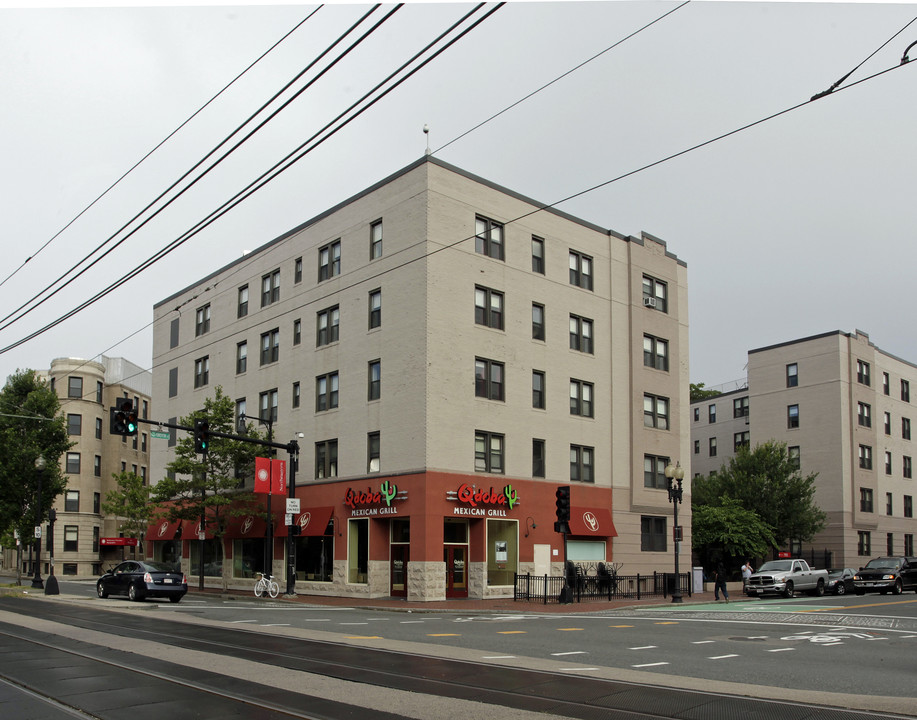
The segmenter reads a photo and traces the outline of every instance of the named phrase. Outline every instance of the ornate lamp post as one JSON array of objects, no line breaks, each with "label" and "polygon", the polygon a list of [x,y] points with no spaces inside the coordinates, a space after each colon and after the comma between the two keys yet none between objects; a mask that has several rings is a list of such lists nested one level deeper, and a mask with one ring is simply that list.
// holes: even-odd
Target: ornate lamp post
[{"label": "ornate lamp post", "polygon": [[684,470],[678,461],[675,466],[670,464],[665,467],[665,474],[667,481],[668,499],[673,505],[674,512],[673,527],[675,585],[672,595],[672,603],[681,603],[683,599],[680,587],[679,562],[679,546],[682,539],[682,530],[678,523],[678,506],[682,501],[683,490],[682,483],[684,476]]},{"label": "ornate lamp post", "polygon": [[37,471],[37,492],[36,507],[37,511],[36,518],[35,557],[34,576],[31,585],[32,588],[44,589],[44,585],[40,573],[41,535],[41,520],[42,514],[41,507],[42,481],[46,465],[44,457],[40,454],[36,459],[34,464]]}]

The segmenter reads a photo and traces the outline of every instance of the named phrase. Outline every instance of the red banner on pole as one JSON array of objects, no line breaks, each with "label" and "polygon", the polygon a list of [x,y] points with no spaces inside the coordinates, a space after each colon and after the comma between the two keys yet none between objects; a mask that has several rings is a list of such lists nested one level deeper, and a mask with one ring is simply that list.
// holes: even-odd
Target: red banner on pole
[{"label": "red banner on pole", "polygon": [[255,471],[254,492],[264,494],[274,494],[285,495],[287,490],[286,473],[286,464],[284,460],[255,457]]},{"label": "red banner on pole", "polygon": [[287,490],[286,475],[286,462],[283,460],[275,459],[271,461],[272,467],[271,486],[273,494],[285,495]]}]

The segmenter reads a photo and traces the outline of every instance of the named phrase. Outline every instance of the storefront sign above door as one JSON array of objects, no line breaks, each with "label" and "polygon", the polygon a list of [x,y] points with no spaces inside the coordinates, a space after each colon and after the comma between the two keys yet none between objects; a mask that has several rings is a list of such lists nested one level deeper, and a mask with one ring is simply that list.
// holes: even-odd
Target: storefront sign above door
[{"label": "storefront sign above door", "polygon": [[493,488],[485,489],[478,488],[474,485],[464,484],[457,490],[447,491],[447,500],[459,504],[453,510],[453,515],[466,515],[484,517],[507,517],[506,509],[512,510],[519,502],[518,493],[512,485],[506,485],[501,492]]},{"label": "storefront sign above door", "polygon": [[369,486],[365,491],[348,488],[345,495],[344,504],[351,508],[351,517],[378,515],[398,515],[398,507],[392,504],[396,501],[403,501],[407,499],[407,491],[399,491],[397,485],[390,481],[385,481],[380,484],[378,491]]}]

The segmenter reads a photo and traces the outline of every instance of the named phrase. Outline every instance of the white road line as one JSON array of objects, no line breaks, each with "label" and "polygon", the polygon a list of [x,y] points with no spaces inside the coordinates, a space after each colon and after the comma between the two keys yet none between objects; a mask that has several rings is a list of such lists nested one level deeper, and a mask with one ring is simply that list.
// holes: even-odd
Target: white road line
[{"label": "white road line", "polygon": [[279,623],[276,623],[272,624],[263,624],[260,626],[265,627],[288,627],[291,625],[286,623],[281,624]]},{"label": "white road line", "polygon": [[505,655],[501,656],[483,656],[482,659],[513,659],[517,656],[508,655]]},{"label": "white road line", "polygon": [[887,640],[890,638],[886,637],[869,637],[864,639],[871,641],[883,640]]},{"label": "white road line", "polygon": [[735,654],[726,654],[728,655],[716,656],[708,657],[708,659],[713,660],[718,660],[739,657],[739,655]]},{"label": "white road line", "polygon": [[631,647],[630,650],[641,650],[650,649],[654,649],[658,646],[652,645],[648,645],[650,646]]},{"label": "white road line", "polygon": [[251,623],[255,623],[256,621],[252,619],[246,619],[244,620],[230,621],[230,624]]},{"label": "white road line", "polygon": [[596,667],[583,667],[581,668],[562,668],[558,671],[563,672],[573,672],[592,671],[596,671],[600,669]]},{"label": "white road line", "polygon": [[330,622],[329,618],[307,618],[302,621],[306,622]]},{"label": "white road line", "polygon": [[563,656],[583,654],[589,654],[585,651],[570,651],[566,652],[561,652],[551,653],[552,656]]},{"label": "white road line", "polygon": [[696,645],[705,644],[709,644],[714,643],[717,641],[709,640],[706,640],[702,641],[693,641],[692,644],[698,644]]},{"label": "white road line", "polygon": [[794,648],[779,648],[775,649],[770,649],[766,651],[768,652],[779,652],[792,651],[796,649]]},{"label": "white road line", "polygon": [[362,626],[370,624],[367,622],[340,622],[339,625],[346,626],[358,625]]},{"label": "white road line", "polygon": [[845,643],[838,641],[840,642],[825,643],[821,643],[820,646],[825,647],[830,647],[838,645],[842,645]]},{"label": "white road line", "polygon": [[422,624],[426,621],[420,620],[412,620],[408,621],[400,621],[400,624]]},{"label": "white road line", "polygon": [[633,665],[630,667],[636,668],[653,667],[660,666],[664,666],[670,664],[667,662],[655,662],[657,663],[639,664]]}]

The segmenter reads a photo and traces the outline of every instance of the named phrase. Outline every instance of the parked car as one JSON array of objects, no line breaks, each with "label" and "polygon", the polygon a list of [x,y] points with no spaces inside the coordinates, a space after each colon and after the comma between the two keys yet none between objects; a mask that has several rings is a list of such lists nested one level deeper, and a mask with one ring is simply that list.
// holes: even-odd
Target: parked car
[{"label": "parked car", "polygon": [[810,568],[806,561],[801,559],[781,559],[764,563],[747,581],[745,587],[745,593],[749,596],[754,596],[770,594],[779,594],[791,599],[797,591],[809,592],[817,596],[824,595],[828,578],[828,570],[817,570]]},{"label": "parked car", "polygon": [[148,597],[168,598],[171,602],[176,603],[187,593],[188,587],[186,576],[172,564],[150,561],[126,561],[109,570],[97,582],[97,593],[100,598],[105,598],[111,595],[126,595],[131,601],[141,601]]},{"label": "parked car", "polygon": [[828,579],[826,587],[826,591],[837,595],[842,595],[854,590],[854,576],[856,572],[853,568],[844,568],[840,569],[833,569],[829,570]]},{"label": "parked car", "polygon": [[897,595],[906,590],[917,590],[917,557],[879,557],[871,560],[854,575],[854,586],[856,594],[861,595],[867,592],[873,592],[877,591],[883,594],[890,592]]}]

